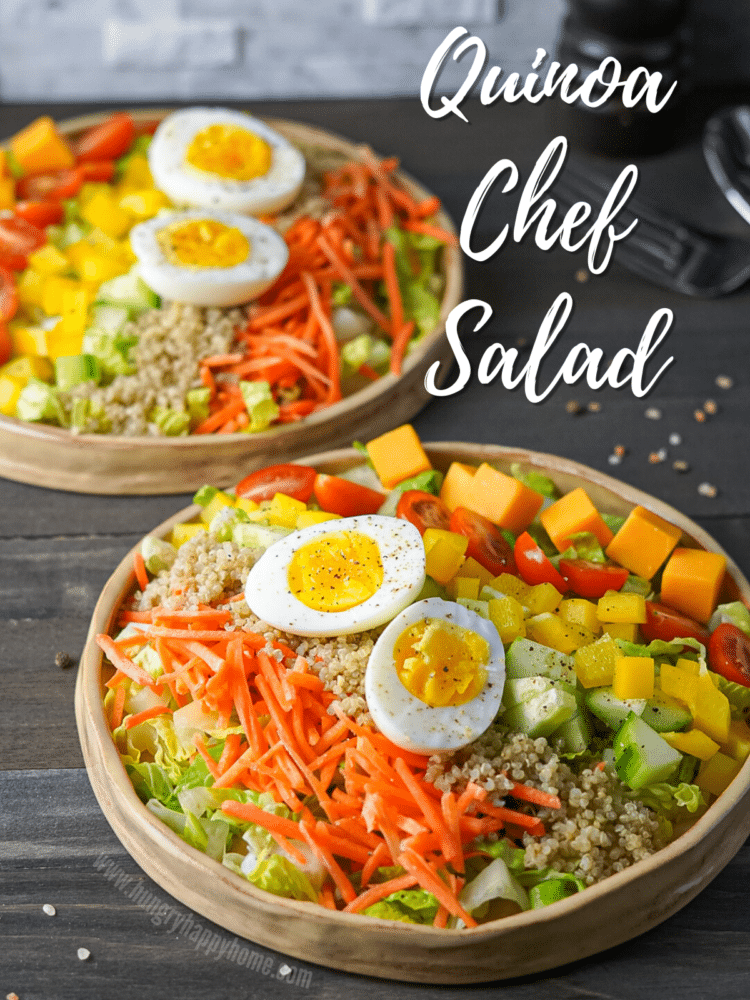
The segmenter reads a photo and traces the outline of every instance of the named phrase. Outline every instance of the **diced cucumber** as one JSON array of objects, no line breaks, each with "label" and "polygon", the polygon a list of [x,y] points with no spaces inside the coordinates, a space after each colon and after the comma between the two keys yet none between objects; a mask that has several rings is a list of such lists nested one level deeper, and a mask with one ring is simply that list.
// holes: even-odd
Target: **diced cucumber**
[{"label": "diced cucumber", "polygon": [[549,678],[538,676],[533,677],[513,678],[506,678],[502,701],[506,710],[548,691],[553,685]]},{"label": "diced cucumber", "polygon": [[108,333],[116,333],[121,331],[125,324],[129,319],[130,314],[128,308],[122,306],[101,304],[93,307],[92,314],[92,325]]},{"label": "diced cucumber", "polygon": [[674,732],[682,730],[692,721],[692,716],[688,708],[665,696],[660,691],[655,691],[653,697],[647,700],[646,706],[640,715],[642,719],[650,725],[656,732]]},{"label": "diced cucumber", "polygon": [[584,699],[586,705],[593,714],[611,729],[618,730],[624,721],[631,712],[640,717],[647,705],[646,699],[622,699],[615,696],[611,687],[599,687],[590,689],[585,694]]},{"label": "diced cucumber", "polygon": [[506,654],[506,671],[508,677],[517,677],[541,675],[557,681],[563,681],[574,686],[577,680],[572,657],[528,639],[520,637],[512,642]]},{"label": "diced cucumber", "polygon": [[130,314],[137,313],[160,306],[160,297],[148,287],[134,268],[126,274],[113,278],[99,286],[95,305],[113,305],[127,308]]},{"label": "diced cucumber", "polygon": [[90,354],[57,357],[54,362],[55,372],[55,384],[60,391],[68,391],[74,386],[91,381],[99,383],[101,376],[101,368],[97,358]]},{"label": "diced cucumber", "polygon": [[593,735],[593,728],[589,712],[584,706],[579,705],[573,716],[551,733],[549,740],[555,746],[559,745],[562,753],[581,753],[587,749]]},{"label": "diced cucumber", "polygon": [[444,600],[448,600],[448,596],[445,587],[438,583],[431,577],[427,574],[422,589],[415,600],[417,601],[434,597],[438,597]]},{"label": "diced cucumber", "polygon": [[616,734],[613,745],[615,757],[615,767],[621,780],[634,790],[659,782],[666,781],[678,767],[682,760],[682,754],[675,750],[657,733],[635,713],[631,711]]},{"label": "diced cucumber", "polygon": [[573,716],[576,710],[576,701],[574,696],[554,685],[546,691],[512,707],[501,715],[498,720],[512,730],[524,733],[532,738],[547,737]]},{"label": "diced cucumber", "polygon": [[265,550],[276,542],[290,533],[288,529],[264,526],[259,524],[242,522],[232,525],[232,540],[241,547],[258,548]]},{"label": "diced cucumber", "polygon": [[458,598],[457,603],[476,613],[481,617],[486,619],[490,619],[489,610],[489,606],[487,602],[468,598]]}]

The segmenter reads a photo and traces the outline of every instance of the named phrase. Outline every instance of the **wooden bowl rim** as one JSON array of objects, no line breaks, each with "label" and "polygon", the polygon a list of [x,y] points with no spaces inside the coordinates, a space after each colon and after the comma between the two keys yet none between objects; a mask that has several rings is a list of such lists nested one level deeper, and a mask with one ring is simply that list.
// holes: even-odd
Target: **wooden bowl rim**
[{"label": "wooden bowl rim", "polygon": [[[221,443],[242,442],[267,443],[270,449],[279,438],[292,437],[301,427],[314,427],[344,418],[352,406],[373,403],[398,386],[400,378],[408,374],[421,363],[430,350],[445,334],[445,322],[450,311],[460,302],[464,285],[463,257],[457,247],[447,246],[444,251],[443,264],[445,283],[438,326],[418,341],[417,346],[403,357],[402,376],[398,377],[390,372],[323,410],[309,415],[303,421],[278,426],[250,435],[240,432],[221,435]],[[68,429],[46,424],[23,421],[18,418],[0,414],[0,430],[37,440],[75,442],[109,451],[116,451],[142,445],[176,451],[209,448],[214,436],[192,435],[177,437],[143,435],[133,436],[97,434],[77,434]],[[300,130],[331,145],[352,156],[360,155],[367,146],[319,126],[277,117],[254,116],[281,132]],[[74,135],[105,120],[112,113],[103,110],[56,122],[58,128],[66,135]],[[128,110],[136,122],[145,122],[166,116],[179,108],[140,108]],[[410,190],[421,198],[431,197],[433,193],[409,173],[399,168],[394,173]],[[457,231],[453,221],[442,205],[437,217],[441,226],[456,236]],[[0,149],[7,148],[10,139],[0,140]]]},{"label": "wooden bowl rim", "polygon": [[[206,867],[254,905],[281,917],[292,912],[336,926],[358,927],[382,936],[395,935],[394,939],[430,948],[449,941],[456,947],[501,940],[507,933],[530,924],[553,924],[590,905],[594,906],[692,850],[747,796],[750,789],[750,758],[746,761],[735,780],[690,829],[660,851],[554,905],[513,915],[475,928],[459,930],[437,929],[429,926],[397,924],[395,931],[391,922],[329,910],[310,904],[268,895],[189,845],[154,816],[139,799],[122,764],[104,716],[101,695],[101,671],[103,657],[93,638],[97,631],[110,628],[120,603],[134,583],[131,550],[110,577],[97,603],[80,666],[76,691],[76,716],[88,769],[91,765],[85,714],[87,708],[99,705],[99,719],[92,718],[96,731],[98,752],[107,772],[158,842],[166,840],[173,852],[187,852],[186,859]],[[542,469],[554,475],[573,476],[612,493],[616,499],[632,507],[641,504],[678,525],[697,545],[727,554],[699,525],[653,496],[587,466],[544,453],[496,445],[478,445],[462,442],[436,442],[424,444],[428,454],[439,465],[441,456],[466,452],[481,456],[481,460],[525,463],[529,468]],[[318,467],[339,469],[361,463],[361,455],[353,449],[340,449],[306,457],[303,462]],[[194,517],[200,509],[191,505],[158,526],[151,534],[164,535],[176,524]],[[727,555],[727,571],[746,597],[750,596],[750,585],[737,565]],[[696,894],[690,881],[676,890],[685,894],[685,904]],[[335,968],[343,968],[323,955],[310,959]],[[707,882],[731,859],[731,854],[706,876]],[[610,945],[585,953],[591,955]],[[390,978],[386,969],[382,977]]]}]

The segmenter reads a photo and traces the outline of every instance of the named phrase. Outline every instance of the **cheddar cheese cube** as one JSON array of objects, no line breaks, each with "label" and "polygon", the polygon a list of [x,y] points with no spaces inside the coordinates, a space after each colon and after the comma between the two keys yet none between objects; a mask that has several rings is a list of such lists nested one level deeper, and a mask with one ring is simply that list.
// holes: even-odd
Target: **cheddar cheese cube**
[{"label": "cheddar cheese cube", "polygon": [[704,624],[708,622],[717,603],[726,568],[726,557],[719,553],[705,551],[700,549],[676,548],[673,552],[663,571],[661,589],[661,602]]},{"label": "cheddar cheese cube", "polygon": [[606,549],[606,556],[635,574],[644,578],[650,580],[668,557],[679,541],[682,533],[680,529],[643,507],[639,505],[631,512]]},{"label": "cheddar cheese cube", "polygon": [[571,535],[587,532],[594,534],[602,547],[607,546],[614,536],[582,487],[578,487],[544,510],[540,515],[541,522],[558,550],[562,552],[572,544]]},{"label": "cheddar cheese cube", "polygon": [[432,468],[430,461],[423,448],[414,428],[410,424],[405,424],[368,442],[367,447],[368,454],[384,488],[391,489],[402,481]]},{"label": "cheddar cheese cube", "polygon": [[531,523],[543,502],[543,497],[513,477],[499,471],[487,463],[482,463],[470,481],[467,501],[462,505],[486,517],[494,523],[516,534],[520,533]]}]

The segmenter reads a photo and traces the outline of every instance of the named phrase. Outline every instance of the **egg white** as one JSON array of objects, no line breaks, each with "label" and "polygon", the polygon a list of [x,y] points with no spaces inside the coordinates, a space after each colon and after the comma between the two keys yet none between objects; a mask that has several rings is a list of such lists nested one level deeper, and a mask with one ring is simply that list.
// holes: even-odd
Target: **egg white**
[{"label": "egg white", "polygon": [[[498,633],[492,622],[459,604],[437,598],[429,598],[412,604],[391,621],[377,641],[370,655],[365,676],[365,694],[368,707],[376,726],[390,741],[403,748],[417,753],[430,754],[460,749],[473,741],[489,728],[499,709],[505,680],[505,653]],[[461,705],[432,707],[411,694],[398,677],[394,659],[394,646],[403,631],[421,619],[441,619],[480,634],[489,644],[489,662],[483,666],[487,673],[487,679],[483,688],[475,698]]]},{"label": "egg white", "polygon": [[[174,301],[201,306],[225,307],[241,304],[257,297],[274,282],[286,265],[289,253],[286,243],[275,230],[253,218],[194,209],[190,211],[163,213],[134,227],[130,234],[131,247],[138,260],[139,272],[145,283],[162,297]],[[240,230],[250,243],[250,253],[244,262],[228,267],[201,268],[177,265],[167,260],[158,240],[158,232],[176,223],[185,222],[191,219],[210,219]]]},{"label": "egg white", "polygon": [[[409,522],[378,515],[362,515],[317,524],[292,533],[268,548],[248,573],[245,588],[245,599],[252,612],[262,620],[283,631],[300,636],[329,636],[346,635],[376,627],[391,619],[417,597],[425,581],[425,555],[421,535]],[[383,581],[375,594],[361,604],[343,611],[331,612],[316,610],[306,606],[291,592],[288,581],[288,570],[294,552],[317,536],[348,531],[365,535],[377,542],[383,569]]]},{"label": "egg white", "polygon": [[[149,148],[148,161],[155,183],[178,206],[192,206],[255,215],[279,211],[296,198],[304,180],[306,165],[303,154],[281,135],[261,121],[239,111],[216,108],[194,107],[175,112],[164,119],[157,128]],[[237,126],[253,133],[268,143],[272,152],[271,163],[267,174],[245,181],[235,180],[200,170],[185,161],[186,152],[197,133],[212,125],[219,124]]]}]

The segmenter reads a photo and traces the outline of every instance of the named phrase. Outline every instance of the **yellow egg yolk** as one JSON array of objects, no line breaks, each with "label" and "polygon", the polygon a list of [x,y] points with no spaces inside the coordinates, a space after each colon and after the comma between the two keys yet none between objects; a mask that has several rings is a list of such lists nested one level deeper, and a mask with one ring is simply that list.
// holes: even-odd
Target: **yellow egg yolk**
[{"label": "yellow egg yolk", "polygon": [[238,181],[247,181],[267,174],[272,161],[272,148],[267,142],[250,131],[235,125],[217,123],[204,128],[195,135],[187,149],[185,157],[186,162],[197,169],[227,179]]},{"label": "yellow egg yolk", "polygon": [[203,268],[232,267],[245,261],[250,254],[251,244],[240,230],[211,219],[191,219],[172,224],[159,231],[157,237],[159,245],[166,260],[171,264],[182,267]]},{"label": "yellow egg yolk", "polygon": [[489,659],[489,644],[478,633],[441,619],[426,619],[414,623],[399,636],[394,648],[395,665],[398,677],[412,695],[432,707],[456,706],[470,701],[480,693],[487,680],[487,672],[484,668]]},{"label": "yellow egg yolk", "polygon": [[322,535],[300,547],[294,554],[288,569],[288,581],[291,592],[305,605],[314,610],[332,612],[343,611],[361,604],[375,594],[383,583],[383,567],[377,542],[363,533],[342,531]]}]

